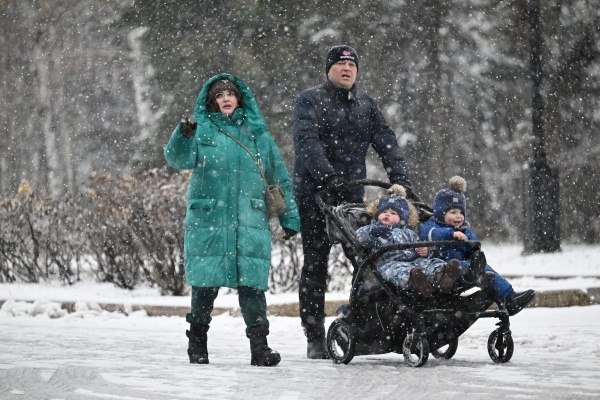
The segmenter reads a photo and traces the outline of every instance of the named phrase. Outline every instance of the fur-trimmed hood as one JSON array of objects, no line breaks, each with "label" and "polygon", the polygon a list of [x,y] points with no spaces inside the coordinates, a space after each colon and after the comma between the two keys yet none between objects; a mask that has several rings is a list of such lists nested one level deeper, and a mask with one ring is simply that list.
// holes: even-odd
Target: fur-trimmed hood
[{"label": "fur-trimmed hood", "polygon": [[233,82],[240,91],[241,99],[240,106],[234,113],[233,118],[240,121],[245,120],[254,136],[259,136],[268,130],[266,122],[253,93],[246,83],[243,80],[232,74],[223,72],[213,76],[206,81],[199,92],[195,105],[194,116],[199,126],[210,126],[212,114],[216,114],[217,118],[220,117],[221,112],[215,113],[209,112],[207,108],[209,92],[212,85],[217,81],[226,80]]},{"label": "fur-trimmed hood", "polygon": [[[400,212],[399,213],[403,223],[413,228],[417,227],[419,223],[418,211],[411,201],[406,198],[406,191],[404,187],[398,184],[393,184],[386,192],[382,194],[376,199],[368,203],[365,210],[374,218],[377,218],[378,214],[383,211],[382,207],[388,207],[389,209],[390,204],[397,203],[404,203],[408,211],[407,216]],[[404,208],[401,204],[397,204],[400,208]]]}]

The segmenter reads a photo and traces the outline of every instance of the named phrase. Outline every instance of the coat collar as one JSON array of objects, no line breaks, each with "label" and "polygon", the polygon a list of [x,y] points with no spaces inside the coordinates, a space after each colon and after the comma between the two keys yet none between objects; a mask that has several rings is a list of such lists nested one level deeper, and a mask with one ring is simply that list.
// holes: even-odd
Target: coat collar
[{"label": "coat collar", "polygon": [[241,108],[237,108],[232,115],[228,117],[224,114],[220,112],[206,112],[212,122],[216,123],[221,126],[228,125],[242,125],[246,117],[246,113],[245,109]]},{"label": "coat collar", "polygon": [[356,100],[357,94],[357,86],[355,83],[350,90],[340,88],[336,86],[329,79],[325,82],[324,87],[328,95],[334,98],[347,101],[351,101]]}]

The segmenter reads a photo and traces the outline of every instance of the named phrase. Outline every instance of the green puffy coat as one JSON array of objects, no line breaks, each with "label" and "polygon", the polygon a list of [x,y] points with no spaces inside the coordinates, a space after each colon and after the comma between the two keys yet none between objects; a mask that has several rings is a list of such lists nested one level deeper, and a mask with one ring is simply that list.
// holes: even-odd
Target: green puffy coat
[{"label": "green puffy coat", "polygon": [[[184,244],[186,280],[191,286],[235,288],[245,286],[267,291],[271,254],[271,232],[264,202],[265,184],[255,162],[241,146],[221,132],[219,127],[236,138],[261,159],[269,183],[279,183],[284,190],[287,210],[279,219],[281,226],[286,229],[298,232],[300,227],[297,205],[294,199],[288,172],[279,150],[267,126],[252,92],[244,82],[230,74],[219,74],[206,81],[197,98],[194,115],[198,125],[194,136],[188,139],[182,135],[178,124],[163,151],[168,164],[179,170],[193,169],[188,189]],[[243,108],[238,108],[230,118],[219,112],[207,112],[206,101],[209,88],[214,81],[226,78],[235,82],[241,92]]]}]

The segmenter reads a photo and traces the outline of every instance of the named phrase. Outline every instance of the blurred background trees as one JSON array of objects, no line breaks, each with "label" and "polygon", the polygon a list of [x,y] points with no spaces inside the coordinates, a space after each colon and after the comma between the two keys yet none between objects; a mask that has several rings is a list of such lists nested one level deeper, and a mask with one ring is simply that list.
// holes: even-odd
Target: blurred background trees
[{"label": "blurred background trees", "polygon": [[[417,192],[427,201],[456,173],[468,179],[469,218],[483,238],[518,240],[523,236],[523,169],[532,158],[531,87],[527,9],[527,1],[348,0],[335,3],[322,0],[305,1],[229,0],[214,2],[193,0],[39,1],[3,0],[0,9],[0,195],[13,196],[22,178],[28,179],[36,195],[60,199],[89,187],[91,171],[123,177],[163,166],[162,149],[179,118],[191,114],[199,88],[207,78],[224,69],[238,75],[250,85],[288,162],[292,161],[291,112],[296,95],[303,89],[324,81],[324,56],[329,46],[344,43],[354,46],[361,56],[358,83],[378,101],[403,148]],[[548,164],[559,173],[561,229],[563,240],[600,243],[600,170],[600,0],[569,0],[541,3],[544,122]],[[384,176],[375,157],[369,172],[373,178]]]}]

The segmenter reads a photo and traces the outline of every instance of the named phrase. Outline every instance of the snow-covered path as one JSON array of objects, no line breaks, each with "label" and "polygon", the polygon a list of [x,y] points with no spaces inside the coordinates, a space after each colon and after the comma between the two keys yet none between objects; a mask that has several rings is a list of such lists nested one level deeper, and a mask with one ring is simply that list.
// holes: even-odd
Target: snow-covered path
[{"label": "snow-covered path", "polygon": [[210,365],[189,365],[186,354],[185,319],[177,317],[151,317],[104,312],[94,316],[66,316],[62,318],[0,316],[0,399],[324,399],[386,399],[390,398],[433,399],[600,399],[600,306],[542,309],[527,309],[510,320],[516,351],[508,364],[493,364],[486,351],[488,334],[495,328],[493,319],[478,320],[461,338],[456,356],[450,360],[431,359],[421,368],[407,368],[401,355],[356,356],[349,365],[336,365],[328,361],[309,361],[304,357],[305,343],[297,318],[271,317],[270,345],[282,354],[282,363],[273,369],[249,366],[249,345],[245,337],[242,318],[223,315],[214,318],[209,335]]}]

